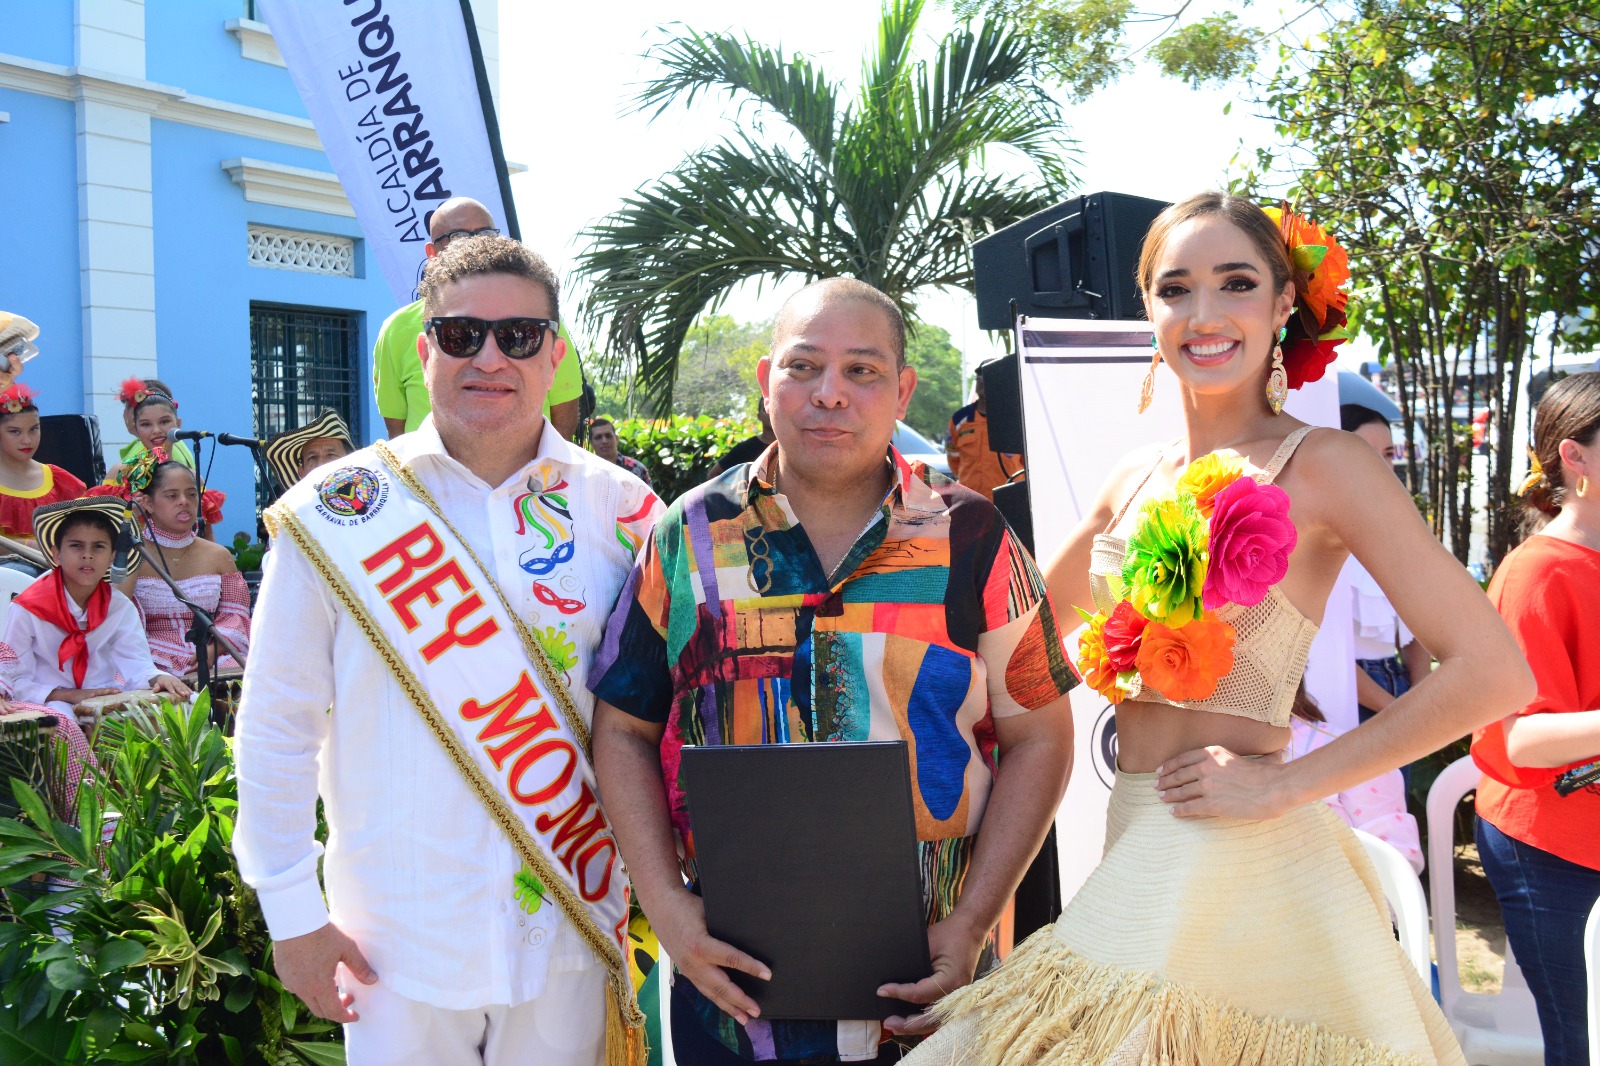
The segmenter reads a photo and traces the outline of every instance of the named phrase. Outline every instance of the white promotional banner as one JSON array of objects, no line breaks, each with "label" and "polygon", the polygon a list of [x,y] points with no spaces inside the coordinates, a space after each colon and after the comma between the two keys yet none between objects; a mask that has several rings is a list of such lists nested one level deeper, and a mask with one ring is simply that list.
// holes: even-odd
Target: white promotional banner
[{"label": "white promotional banner", "polygon": [[492,106],[485,98],[463,5],[453,0],[257,0],[345,193],[398,302],[411,303],[428,239],[427,220],[432,211],[454,194],[482,201],[503,231],[513,231],[501,194],[500,172],[489,134]]},{"label": "white promotional banner", "polygon": [[[1158,369],[1153,404],[1143,415],[1136,414],[1141,383],[1151,358],[1149,323],[1141,321],[1061,320],[1024,317],[1018,321],[1017,334],[1035,547],[1042,564],[1052,558],[1095,501],[1114,465],[1128,452],[1153,443],[1172,441],[1181,434],[1183,423],[1177,379],[1164,364]],[[1070,900],[1099,861],[1103,850],[1105,813],[1116,760],[1116,731],[1112,707],[1097,693],[1080,683],[1071,694],[1076,736],[1074,771],[1056,821],[1062,900]],[[1306,671],[1307,690],[1335,723],[1355,724],[1354,665],[1348,587],[1335,587]],[[1337,380],[1331,370],[1322,380],[1290,394],[1287,412],[1311,424],[1338,426]],[[1057,604],[1058,618],[1077,618],[1070,605]],[[1077,634],[1067,636],[1069,654],[1076,656]]]}]

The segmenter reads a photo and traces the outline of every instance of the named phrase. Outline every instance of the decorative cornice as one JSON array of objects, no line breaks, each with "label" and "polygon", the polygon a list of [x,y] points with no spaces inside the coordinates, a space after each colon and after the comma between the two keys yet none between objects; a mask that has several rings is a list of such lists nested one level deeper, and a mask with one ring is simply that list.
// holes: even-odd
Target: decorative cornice
[{"label": "decorative cornice", "polygon": [[321,143],[309,119],[190,94],[183,89],[100,71],[46,63],[0,52],[0,87],[66,100],[83,99],[101,101],[146,112],[155,118],[321,151]]},{"label": "decorative cornice", "polygon": [[262,203],[354,218],[356,214],[335,174],[249,158],[235,158],[222,161],[221,166],[233,181],[241,187],[246,201]]},{"label": "decorative cornice", "polygon": [[238,40],[242,56],[247,59],[281,67],[287,66],[268,26],[264,23],[249,19],[230,19],[225,22],[224,29]]}]

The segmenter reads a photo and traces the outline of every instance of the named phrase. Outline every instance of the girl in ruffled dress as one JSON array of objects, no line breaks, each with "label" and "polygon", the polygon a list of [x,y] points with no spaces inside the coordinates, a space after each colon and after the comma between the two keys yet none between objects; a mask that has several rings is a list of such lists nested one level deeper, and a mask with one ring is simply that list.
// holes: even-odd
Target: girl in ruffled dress
[{"label": "girl in ruffled dress", "polygon": [[[136,603],[143,620],[153,659],[162,670],[181,677],[193,673],[197,665],[196,650],[187,637],[194,618],[156,571],[160,570],[172,578],[185,597],[213,617],[216,629],[243,655],[249,651],[249,591],[228,549],[195,535],[202,497],[193,470],[169,458],[159,445],[130,468],[128,482],[145,522],[143,529],[145,544],[140,565],[118,587]],[[213,644],[207,651],[211,667],[225,669],[243,666]]]}]

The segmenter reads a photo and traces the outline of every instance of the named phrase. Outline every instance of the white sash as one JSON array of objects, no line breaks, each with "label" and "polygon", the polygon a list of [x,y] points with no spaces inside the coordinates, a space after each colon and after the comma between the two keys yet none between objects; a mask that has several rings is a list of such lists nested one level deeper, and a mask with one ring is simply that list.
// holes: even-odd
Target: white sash
[{"label": "white sash", "polygon": [[[608,1012],[608,1029],[617,1021],[631,1031],[642,1025],[624,955],[628,918],[628,887],[613,834],[599,806],[589,754],[589,733],[565,686],[523,620],[514,612],[488,570],[439,509],[427,490],[381,442],[374,449],[382,463],[362,466],[360,453],[323,476],[313,496],[292,507],[281,501],[265,513],[270,532],[283,532],[301,549],[363,633],[518,853],[609,971],[615,1014]],[[608,1032],[608,1060],[620,1052]]]}]

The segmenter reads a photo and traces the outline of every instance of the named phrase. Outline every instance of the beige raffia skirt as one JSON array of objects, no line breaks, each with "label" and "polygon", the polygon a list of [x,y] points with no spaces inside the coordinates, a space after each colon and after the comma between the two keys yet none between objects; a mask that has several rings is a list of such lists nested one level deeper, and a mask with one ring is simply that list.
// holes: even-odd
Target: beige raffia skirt
[{"label": "beige raffia skirt", "polygon": [[1464,1060],[1444,1018],[1394,937],[1379,882],[1358,840],[1322,803],[1307,804],[1273,820],[1175,819],[1153,789],[1154,775],[1119,774],[1110,798],[1105,857],[1055,925],[1030,936],[997,971],[941,1003],[944,1026],[905,1061],[916,1066],[1378,1066],[1462,1066]]}]

